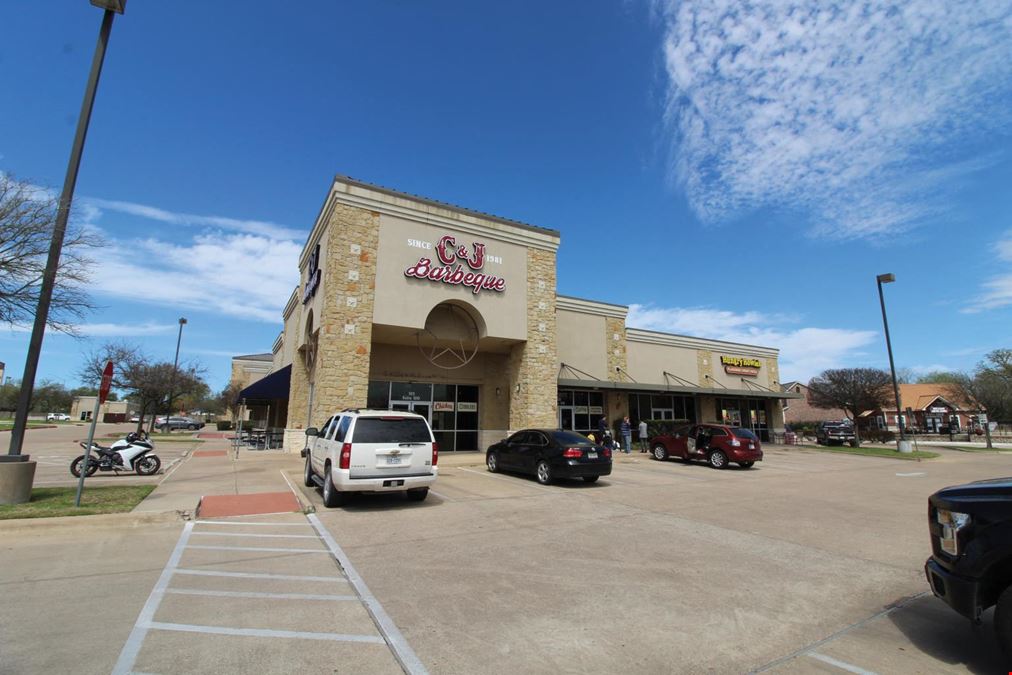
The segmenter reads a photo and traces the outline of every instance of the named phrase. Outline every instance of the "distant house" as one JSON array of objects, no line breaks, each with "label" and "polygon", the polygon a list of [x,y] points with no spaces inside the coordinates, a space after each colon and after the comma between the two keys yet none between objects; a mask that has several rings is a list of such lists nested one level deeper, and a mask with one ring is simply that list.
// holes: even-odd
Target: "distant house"
[{"label": "distant house", "polygon": [[842,420],[848,418],[847,413],[841,409],[833,408],[819,408],[811,405],[809,388],[800,382],[792,381],[781,385],[783,391],[803,395],[804,399],[785,399],[784,412],[785,424],[790,424],[825,421],[830,420]]},{"label": "distant house", "polygon": [[[986,411],[977,403],[966,399],[958,391],[944,384],[900,384],[899,389],[903,420],[905,428],[926,433],[939,433],[943,428],[966,429],[969,424],[976,421],[977,413]],[[863,412],[861,416],[861,426],[898,431],[898,413],[894,401],[887,405],[875,410]]]}]

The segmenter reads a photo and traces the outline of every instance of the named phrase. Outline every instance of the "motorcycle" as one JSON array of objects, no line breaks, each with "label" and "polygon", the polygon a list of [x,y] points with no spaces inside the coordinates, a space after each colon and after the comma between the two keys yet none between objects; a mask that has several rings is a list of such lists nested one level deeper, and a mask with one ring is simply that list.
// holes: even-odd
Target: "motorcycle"
[{"label": "motorcycle", "polygon": [[[114,471],[117,475],[122,471],[135,471],[138,475],[147,476],[156,474],[161,466],[160,459],[152,453],[154,445],[144,432],[132,432],[123,439],[118,440],[108,447],[92,443],[90,450],[85,442],[79,443],[88,453],[87,477],[91,476],[98,471]],[[74,477],[80,477],[85,455],[80,455],[71,462],[70,471]]]}]

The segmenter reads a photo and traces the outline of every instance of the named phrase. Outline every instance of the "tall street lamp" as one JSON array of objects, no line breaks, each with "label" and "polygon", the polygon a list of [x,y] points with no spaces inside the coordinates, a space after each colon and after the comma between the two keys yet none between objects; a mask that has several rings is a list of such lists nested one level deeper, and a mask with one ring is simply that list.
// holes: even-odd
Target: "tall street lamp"
[{"label": "tall street lamp", "polygon": [[178,360],[181,341],[181,337],[183,326],[187,324],[187,319],[182,317],[178,319],[179,327],[173,369],[170,377],[170,381],[166,419],[165,422],[165,431],[171,431],[171,427],[169,420],[172,410],[172,401],[174,382],[178,368]]},{"label": "tall street lamp", "polygon": [[59,204],[46,266],[43,274],[35,320],[30,340],[9,448],[9,456],[20,456],[34,384],[58,266],[82,154],[114,15],[123,13],[127,0],[91,0],[91,4],[105,10],[91,69],[79,117],[78,123]]},{"label": "tall street lamp", "polygon": [[883,283],[891,283],[895,281],[895,276],[891,273],[881,274],[876,277],[887,346],[892,382],[893,386],[897,413],[897,420],[900,437],[897,447],[900,452],[908,452],[907,443],[905,439],[903,419],[900,398],[895,370],[890,337],[882,287]]}]

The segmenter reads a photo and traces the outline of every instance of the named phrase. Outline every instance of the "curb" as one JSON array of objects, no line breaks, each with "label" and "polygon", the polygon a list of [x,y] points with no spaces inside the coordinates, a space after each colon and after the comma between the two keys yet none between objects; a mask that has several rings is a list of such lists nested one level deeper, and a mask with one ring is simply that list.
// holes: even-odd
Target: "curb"
[{"label": "curb", "polygon": [[184,511],[162,511],[158,512],[135,512],[43,518],[27,518],[0,520],[0,534],[28,533],[41,535],[53,533],[60,530],[76,530],[92,527],[138,527],[154,524],[181,522],[189,519],[189,514]]}]

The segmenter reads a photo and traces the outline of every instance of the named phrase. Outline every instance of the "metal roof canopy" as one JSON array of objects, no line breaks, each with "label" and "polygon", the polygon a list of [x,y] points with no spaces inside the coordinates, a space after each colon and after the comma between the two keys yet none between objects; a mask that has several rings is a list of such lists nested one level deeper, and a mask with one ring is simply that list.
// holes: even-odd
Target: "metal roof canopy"
[{"label": "metal roof canopy", "polygon": [[253,383],[241,391],[238,398],[248,401],[269,401],[290,398],[291,365],[288,365]]},{"label": "metal roof canopy", "polygon": [[704,394],[724,397],[731,396],[739,396],[753,398],[780,399],[804,399],[805,395],[788,392],[778,392],[769,390],[749,389],[719,389],[702,387],[676,386],[664,384],[650,384],[596,380],[568,379],[558,378],[558,386],[565,388],[594,389],[625,391],[630,393],[641,392],[649,392],[683,394]]}]

